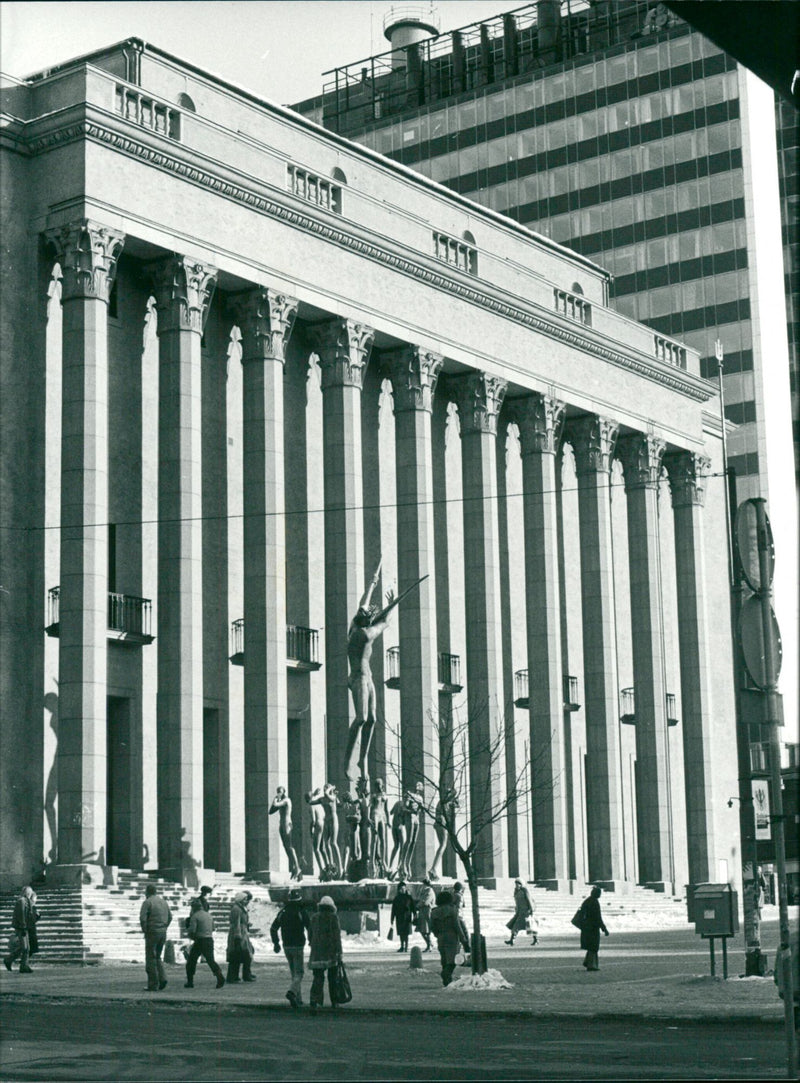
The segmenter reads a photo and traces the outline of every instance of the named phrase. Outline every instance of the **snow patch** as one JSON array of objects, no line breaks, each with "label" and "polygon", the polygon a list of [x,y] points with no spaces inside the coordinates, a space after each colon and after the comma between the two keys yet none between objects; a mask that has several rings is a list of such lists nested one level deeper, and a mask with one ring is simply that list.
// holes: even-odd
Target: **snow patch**
[{"label": "snow patch", "polygon": [[512,984],[507,981],[499,971],[489,968],[484,974],[471,974],[460,978],[452,982],[446,987],[446,991],[461,991],[507,989],[513,988]]}]

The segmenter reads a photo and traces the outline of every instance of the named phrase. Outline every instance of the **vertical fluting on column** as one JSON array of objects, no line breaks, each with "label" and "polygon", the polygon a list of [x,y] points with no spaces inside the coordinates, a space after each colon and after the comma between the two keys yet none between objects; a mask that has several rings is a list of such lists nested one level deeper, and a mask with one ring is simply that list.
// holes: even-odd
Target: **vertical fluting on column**
[{"label": "vertical fluting on column", "polygon": [[563,708],[563,669],[561,643],[561,606],[558,559],[558,529],[556,464],[564,418],[564,404],[549,396],[536,394],[514,401],[514,414],[520,430],[523,469],[525,548],[525,578],[527,601],[527,641],[534,855],[536,881],[564,881],[568,876],[568,846]]},{"label": "vertical fluting on column", "polygon": [[47,235],[58,251],[62,272],[62,424],[59,634],[58,857],[60,865],[98,859],[105,846],[107,790],[108,473],[108,300],[125,235],[83,218]]},{"label": "vertical fluting on column", "polygon": [[631,434],[618,439],[617,450],[623,465],[627,498],[633,665],[635,697],[637,780],[636,794],[639,877],[644,884],[659,884],[671,879],[667,727],[662,592],[659,559],[658,490],[664,446],[662,439],[646,434]]},{"label": "vertical fluting on column", "polygon": [[703,520],[704,480],[711,462],[702,454],[684,451],[666,454],[664,460],[670,479],[675,530],[675,545],[685,788],[689,882],[695,884],[709,881],[713,876],[714,835],[712,801],[712,728],[713,706],[708,619],[706,610],[705,553]]},{"label": "vertical fluting on column", "polygon": [[505,381],[478,371],[449,379],[448,385],[458,404],[461,424],[464,516],[464,562],[467,647],[470,805],[471,823],[487,825],[480,836],[475,861],[479,877],[504,876],[507,864],[504,842],[503,808],[506,801],[504,695],[502,660],[496,456],[496,439],[498,416],[507,385]]},{"label": "vertical fluting on column", "polygon": [[609,484],[611,464],[618,428],[611,420],[588,414],[567,422],[566,434],[574,449],[578,482],[587,764],[586,789],[589,879],[593,881],[616,881],[622,878],[622,810],[619,753],[619,718]]},{"label": "vertical fluting on column", "polygon": [[158,589],[158,691],[157,695],[159,867],[186,871],[203,860],[203,699],[201,358],[201,337],[215,283],[216,270],[176,253],[152,265],[159,345]]},{"label": "vertical fluting on column", "polygon": [[[392,381],[395,417],[398,584],[399,594],[423,577],[427,578],[403,600],[399,610],[401,734],[403,789],[413,791],[417,782],[438,779],[438,670],[434,544],[432,443],[431,422],[433,396],[443,357],[410,344],[382,354]],[[425,876],[433,861],[437,843],[430,817],[423,815],[414,856],[414,875]],[[435,803],[435,795],[426,786],[426,800]]]},{"label": "vertical fluting on column", "polygon": [[373,329],[346,319],[332,319],[312,328],[312,340],[320,361],[323,398],[323,440],[326,572],[325,576],[327,741],[327,773],[330,781],[343,781],[351,708],[349,699],[348,628],[365,586],[363,534],[363,502],[361,424],[360,419],[362,382],[374,335]]},{"label": "vertical fluting on column", "polygon": [[277,816],[269,816],[269,807],[278,786],[288,787],[287,732],[286,606],[285,566],[286,560],[284,437],[284,373],[285,351],[297,311],[296,299],[259,287],[234,298],[234,310],[242,337],[243,384],[244,626],[245,854],[247,870],[287,871],[288,860],[279,838]]}]

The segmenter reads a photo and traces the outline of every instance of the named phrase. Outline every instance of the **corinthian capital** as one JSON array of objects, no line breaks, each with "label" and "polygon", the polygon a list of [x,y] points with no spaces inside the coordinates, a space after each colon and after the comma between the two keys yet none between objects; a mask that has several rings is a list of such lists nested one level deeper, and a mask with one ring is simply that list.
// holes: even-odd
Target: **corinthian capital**
[{"label": "corinthian capital", "polygon": [[106,227],[88,219],[80,220],[47,232],[46,237],[55,246],[62,271],[62,301],[73,299],[93,299],[108,302],[116,271],[117,261],[126,237],[122,232]]},{"label": "corinthian capital", "polygon": [[542,453],[555,455],[558,451],[564,422],[565,404],[557,399],[539,393],[535,393],[506,403],[509,415],[518,425],[522,455]]},{"label": "corinthian capital", "polygon": [[458,405],[462,436],[475,432],[496,434],[499,413],[507,387],[507,382],[501,378],[490,376],[477,370],[463,375],[448,378],[448,387]]},{"label": "corinthian capital", "polygon": [[386,364],[392,384],[395,414],[402,411],[424,411],[431,412],[433,395],[443,360],[441,355],[410,345],[405,345],[397,349],[381,352],[381,359]]},{"label": "corinthian capital", "polygon": [[296,299],[269,289],[258,288],[236,295],[232,300],[235,317],[242,334],[242,362],[271,360],[285,361],[285,352],[294,323],[298,306]]},{"label": "corinthian capital", "polygon": [[592,415],[586,415],[569,420],[565,428],[565,436],[573,446],[576,465],[576,471],[578,475],[600,472],[609,473],[618,432],[618,425],[610,419]]},{"label": "corinthian capital", "polygon": [[153,278],[157,312],[157,330],[159,334],[169,331],[192,331],[202,335],[216,281],[216,269],[179,254],[174,254],[151,264],[147,267]]},{"label": "corinthian capital", "polygon": [[664,463],[669,477],[673,508],[695,505],[703,507],[705,492],[705,479],[711,464],[710,458],[701,453],[686,451],[671,452],[664,456]]},{"label": "corinthian capital", "polygon": [[654,489],[658,487],[661,471],[662,460],[665,448],[664,441],[657,437],[645,434],[636,433],[621,437],[617,444],[617,452],[623,466],[626,490],[645,488]]},{"label": "corinthian capital", "polygon": [[311,338],[314,348],[320,359],[321,383],[323,391],[332,386],[351,386],[361,388],[374,337],[374,330],[351,320],[336,318],[314,325],[311,329]]}]

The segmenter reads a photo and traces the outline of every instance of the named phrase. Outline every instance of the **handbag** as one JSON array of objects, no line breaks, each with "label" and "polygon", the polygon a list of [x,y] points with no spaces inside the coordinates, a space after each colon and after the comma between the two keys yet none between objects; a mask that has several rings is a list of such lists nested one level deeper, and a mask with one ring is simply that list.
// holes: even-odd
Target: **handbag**
[{"label": "handbag", "polygon": [[571,924],[577,928],[582,930],[584,923],[584,914],[583,907],[580,907],[571,920]]},{"label": "handbag", "polygon": [[335,969],[333,977],[333,983],[330,990],[333,1003],[337,1004],[344,1004],[349,1003],[352,999],[352,993],[348,977],[343,963],[340,959]]},{"label": "handbag", "polygon": [[393,940],[394,936],[394,928],[390,926],[390,927],[387,934],[387,939],[389,940]]}]

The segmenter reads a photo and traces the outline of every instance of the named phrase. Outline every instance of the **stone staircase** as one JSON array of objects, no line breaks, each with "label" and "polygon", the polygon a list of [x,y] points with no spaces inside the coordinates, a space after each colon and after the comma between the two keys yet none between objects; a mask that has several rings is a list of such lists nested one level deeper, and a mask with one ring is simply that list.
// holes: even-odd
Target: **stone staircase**
[{"label": "stone staircase", "polygon": [[[146,873],[119,870],[116,883],[58,887],[40,886],[36,897],[41,918],[37,928],[41,948],[34,961],[91,965],[110,960],[143,962],[144,943],[139,924],[139,911],[148,883],[155,883],[173,912],[169,941],[179,963],[181,946],[188,943],[185,927],[191,900],[198,895],[198,887],[188,888]],[[686,924],[686,908],[683,900],[634,887],[624,894],[603,893],[603,914],[610,928],[620,931],[645,928],[674,927]],[[251,934],[254,939],[269,940],[269,927],[278,905],[271,900],[269,884],[249,880],[241,874],[216,873],[213,893],[209,901],[215,925],[215,949],[218,958],[225,958],[229,910],[235,895],[245,889],[251,892]],[[570,894],[527,885],[535,905],[540,935],[564,935],[576,932],[569,921],[589,889]],[[479,888],[482,931],[486,936],[507,936],[506,924],[513,910],[513,884],[494,890]],[[5,954],[16,895],[12,893],[0,893],[0,945]],[[468,897],[466,918],[471,927],[471,904]]]}]

